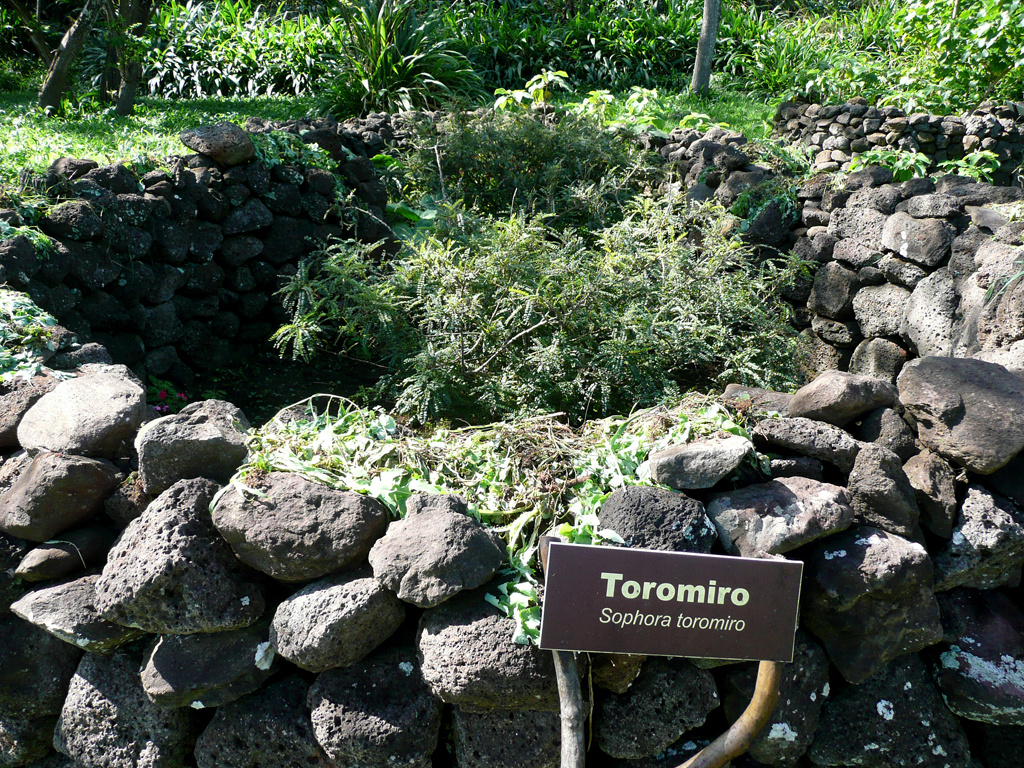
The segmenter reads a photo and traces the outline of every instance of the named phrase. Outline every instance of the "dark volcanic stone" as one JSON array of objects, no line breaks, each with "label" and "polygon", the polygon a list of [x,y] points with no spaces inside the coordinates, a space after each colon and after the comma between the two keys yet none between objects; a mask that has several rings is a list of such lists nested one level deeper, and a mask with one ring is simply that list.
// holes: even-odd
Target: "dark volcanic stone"
[{"label": "dark volcanic stone", "polygon": [[917,524],[919,515],[914,488],[904,472],[900,458],[887,448],[871,443],[862,447],[847,480],[852,505],[860,522],[906,537],[916,538]]},{"label": "dark volcanic stone", "polygon": [[387,529],[387,509],[379,502],[362,494],[332,489],[288,473],[271,473],[258,489],[267,495],[258,497],[233,487],[221,496],[213,512],[213,522],[242,562],[285,582],[308,581],[362,562],[375,542]]},{"label": "dark volcanic stone", "polygon": [[891,406],[895,400],[895,390],[891,385],[873,378],[837,371],[829,371],[820,375],[795,393],[790,401],[788,416],[801,417],[825,422],[842,427],[860,416],[880,407]]},{"label": "dark volcanic stone", "polygon": [[407,517],[390,524],[385,535],[374,544],[369,554],[369,561],[375,577],[402,600],[424,608],[434,607],[462,590],[475,588],[490,580],[505,561],[505,547],[500,537],[469,516],[465,502],[459,497],[416,494],[407,501]]},{"label": "dark volcanic stone", "polygon": [[364,568],[352,573],[334,576],[309,584],[281,603],[274,614],[270,637],[276,652],[301,668],[315,673],[336,667],[355,664],[386,640],[400,627],[405,616],[405,606]]},{"label": "dark volcanic stone", "polygon": [[296,675],[290,675],[261,690],[218,708],[214,717],[196,743],[195,758],[199,768],[255,768],[259,766],[301,766],[305,768],[330,768],[329,763],[321,757],[305,705],[308,684]]},{"label": "dark volcanic stone", "polygon": [[468,711],[485,711],[495,709],[528,709],[546,711],[559,711],[559,701],[551,653],[530,645],[518,645],[512,641],[517,628],[517,622],[500,614],[484,598],[488,588],[483,587],[456,596],[438,607],[425,612],[420,622],[417,641],[425,681],[435,695],[447,703],[455,704]]},{"label": "dark volcanic stone", "polygon": [[896,765],[913,765],[934,768],[968,768],[970,757],[967,741],[959,723],[945,706],[924,665],[915,655],[909,654],[890,663],[860,685],[851,686],[838,693],[824,706],[815,738],[808,755],[817,766],[863,766],[867,768],[889,768]]},{"label": "dark volcanic stone", "polygon": [[52,736],[57,716],[53,715],[36,718],[25,718],[11,717],[0,713],[0,766],[22,766],[31,764],[35,768],[40,765],[36,761],[40,760],[52,751]]},{"label": "dark volcanic stone", "polygon": [[27,549],[27,545],[24,541],[0,532],[0,617],[8,613],[10,604],[19,599],[27,589],[28,585],[15,575],[15,571]]},{"label": "dark volcanic stone", "polygon": [[63,532],[59,541],[45,543],[31,551],[18,566],[16,575],[24,580],[32,582],[61,578],[93,566],[101,566],[106,560],[106,555],[115,538],[115,533],[112,529],[95,526]]},{"label": "dark volcanic stone", "polygon": [[177,768],[182,766],[195,738],[196,729],[195,716],[190,709],[166,709],[151,703],[145,696],[139,675],[141,648],[133,646],[106,656],[87,653],[73,678],[54,733],[54,747],[81,764],[106,768],[136,768],[144,765],[153,768]]},{"label": "dark volcanic stone", "polygon": [[656,754],[671,745],[687,731],[702,724],[708,713],[720,704],[713,676],[705,670],[700,670],[684,659],[653,658],[646,661],[640,674],[628,692],[622,695],[608,694],[596,706],[595,735],[597,744],[602,751],[615,758],[640,759]]},{"label": "dark volcanic stone", "polygon": [[236,125],[227,121],[211,125],[206,125],[184,131],[180,135],[180,140],[188,148],[208,156],[221,165],[226,167],[240,165],[252,159],[255,155],[255,147],[247,133]]},{"label": "dark volcanic stone", "polygon": [[864,416],[856,425],[849,428],[850,435],[861,441],[874,443],[893,452],[904,462],[917,453],[914,433],[904,419],[893,408],[879,408]]},{"label": "dark volcanic stone", "polygon": [[132,521],[111,551],[97,588],[97,606],[106,618],[121,624],[160,634],[185,634],[233,629],[251,624],[264,612],[264,598],[257,586],[247,580],[247,575],[210,521],[209,506],[219,487],[210,480],[196,479],[179,481],[150,504],[142,516]]},{"label": "dark volcanic stone", "polygon": [[189,635],[164,635],[153,642],[145,655],[141,675],[144,690],[148,700],[165,707],[190,707],[197,709],[220,706],[256,690],[276,671],[275,654],[269,639],[270,621],[265,619],[248,627],[226,632],[200,633]]},{"label": "dark volcanic stone", "polygon": [[71,679],[82,655],[81,651],[21,619],[9,616],[0,619],[0,713],[13,717],[32,718],[55,714],[59,712]]},{"label": "dark volcanic stone", "polygon": [[456,707],[451,718],[456,764],[461,768],[550,768],[558,764],[561,746],[560,719],[558,713],[523,710],[496,710],[484,713],[465,712]]},{"label": "dark volcanic stone", "polygon": [[399,766],[403,768],[429,768],[432,754],[438,742],[442,705],[424,682],[412,648],[396,647],[377,653],[355,666],[327,671],[320,675],[309,691],[307,703],[310,709],[315,736],[327,755],[339,765],[360,766]]},{"label": "dark volcanic stone", "polygon": [[920,513],[920,523],[934,533],[944,538],[949,538],[952,534],[952,529],[958,510],[956,491],[955,474],[949,464],[935,453],[926,450],[908,460],[904,465],[904,471],[914,489]]},{"label": "dark volcanic stone", "polygon": [[752,434],[756,446],[763,449],[772,446],[780,447],[833,464],[847,474],[852,469],[861,444],[840,428],[825,423],[804,418],[783,418],[781,419],[766,419],[757,423]]},{"label": "dark volcanic stone", "polygon": [[890,660],[939,642],[942,635],[932,581],[932,563],[921,545],[874,528],[858,526],[818,543],[806,562],[802,606],[803,625],[821,639],[832,661],[848,681],[859,684],[878,671]]},{"label": "dark volcanic stone", "polygon": [[612,492],[599,511],[600,527],[613,530],[623,538],[627,547],[703,553],[709,552],[717,535],[716,529],[707,517],[701,503],[683,494],[662,489],[639,486],[628,486]]}]

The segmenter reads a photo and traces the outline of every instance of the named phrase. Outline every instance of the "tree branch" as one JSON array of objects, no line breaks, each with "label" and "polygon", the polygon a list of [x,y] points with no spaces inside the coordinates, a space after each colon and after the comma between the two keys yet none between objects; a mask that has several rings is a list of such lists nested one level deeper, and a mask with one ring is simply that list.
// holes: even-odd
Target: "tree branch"
[{"label": "tree branch", "polygon": [[584,726],[587,718],[587,711],[584,703],[576,660],[573,652],[554,650],[553,653],[560,704],[561,734],[561,755],[560,768],[585,768],[586,751]]},{"label": "tree branch", "polygon": [[43,35],[41,26],[38,21],[23,3],[22,0],[10,0],[12,4],[28,30],[30,39],[48,68],[52,60],[52,53],[49,48]]}]

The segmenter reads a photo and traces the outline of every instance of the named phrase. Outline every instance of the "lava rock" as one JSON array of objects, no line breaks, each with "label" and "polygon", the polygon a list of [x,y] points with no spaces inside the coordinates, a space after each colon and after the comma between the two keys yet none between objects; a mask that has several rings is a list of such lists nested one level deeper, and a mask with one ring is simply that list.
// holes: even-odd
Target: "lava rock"
[{"label": "lava rock", "polygon": [[837,486],[801,477],[793,477],[745,487],[736,491],[710,495],[706,514],[714,521],[720,540],[727,552],[745,557],[755,557],[767,554],[781,554],[820,538],[845,530],[853,523],[854,513],[847,490]]},{"label": "lava rock", "polygon": [[832,261],[823,265],[816,272],[807,306],[812,313],[840,321],[853,318],[853,301],[861,286],[857,273],[843,267],[839,263]]},{"label": "lava rock", "polygon": [[663,489],[640,486],[629,486],[615,490],[605,501],[598,514],[601,528],[614,530],[625,542],[625,547],[703,553],[709,552],[717,536],[716,529],[707,517],[701,503],[681,493],[676,493]]},{"label": "lava rock", "polygon": [[990,474],[1010,461],[1024,446],[1024,381],[1000,365],[973,359],[925,357],[906,364],[898,378],[899,399],[916,423],[920,444],[978,474]]},{"label": "lava rock", "polygon": [[180,140],[187,148],[208,156],[220,165],[226,167],[240,165],[247,162],[255,157],[255,146],[247,133],[236,125],[226,121],[211,125],[205,125],[183,131],[180,135]]},{"label": "lava rock", "polygon": [[247,457],[245,440],[250,424],[240,409],[223,400],[206,400],[188,405],[178,413],[151,421],[140,430],[135,441],[143,490],[148,495],[157,496],[179,480],[203,477],[225,484]]},{"label": "lava rock", "polygon": [[969,746],[960,724],[945,706],[929,675],[924,663],[914,655],[907,655],[892,662],[860,685],[851,686],[837,693],[823,708],[818,730],[808,755],[815,764],[826,766],[855,765],[871,768],[888,768],[896,764],[957,768],[968,768],[970,760]]},{"label": "lava rock", "polygon": [[148,699],[157,705],[172,708],[189,706],[194,709],[221,706],[256,690],[277,670],[276,655],[270,641],[270,621],[265,619],[247,627],[233,631],[179,635],[165,635],[153,641],[144,657],[141,673],[142,685]]},{"label": "lava rock", "polygon": [[196,742],[195,757],[198,768],[254,768],[258,766],[307,766],[311,768],[332,768],[322,756],[314,736],[305,703],[308,684],[297,675],[290,675],[256,692],[218,708],[213,718]]},{"label": "lava rock", "polygon": [[950,538],[959,507],[956,496],[955,474],[949,464],[935,453],[926,450],[908,460],[904,465],[904,471],[914,490],[920,514],[920,523],[938,536]]},{"label": "lava rock", "polygon": [[36,718],[47,715],[54,715],[59,712],[82,652],[33,625],[12,616],[0,619],[0,714],[20,718]]},{"label": "lava rock", "polygon": [[876,338],[866,340],[860,343],[854,351],[849,364],[849,372],[872,377],[895,384],[897,377],[908,357],[907,351],[890,340]]},{"label": "lava rock", "polygon": [[139,674],[142,649],[132,646],[109,655],[86,654],[73,678],[53,736],[53,744],[61,752],[82,765],[108,768],[136,768],[143,765],[153,768],[177,768],[183,765],[194,741],[197,730],[194,713],[188,709],[167,709],[151,703],[144,694]]},{"label": "lava rock", "polygon": [[591,657],[591,679],[594,686],[619,694],[625,693],[633,683],[639,674],[646,657],[641,655],[593,653]]},{"label": "lava rock", "polygon": [[17,577],[30,582],[35,582],[65,577],[87,568],[105,563],[107,554],[115,538],[114,530],[97,526],[63,532],[60,541],[48,542],[32,550],[19,564],[15,573]]},{"label": "lava rock", "polygon": [[65,381],[39,399],[24,416],[18,426],[18,442],[30,453],[49,451],[106,458],[114,458],[123,443],[131,439],[145,418],[145,391],[138,383],[115,373],[79,377]]},{"label": "lava rock", "polygon": [[862,447],[849,475],[848,484],[852,506],[857,515],[858,521],[904,537],[917,538],[919,512],[914,489],[903,471],[901,460],[895,453],[879,445],[871,443]]},{"label": "lava rock", "polygon": [[442,702],[434,696],[424,682],[412,647],[395,647],[378,653],[359,664],[343,669],[332,669],[320,675],[309,691],[307,701],[316,738],[329,758],[339,765],[360,766],[399,766],[403,768],[430,768],[432,753],[438,744],[442,707]]},{"label": "lava rock", "polygon": [[374,544],[369,554],[369,561],[375,577],[402,600],[424,608],[434,607],[463,590],[476,588],[490,580],[505,560],[504,546],[499,536],[469,516],[465,502],[459,497],[416,494],[408,500],[406,517],[391,524],[385,535]]},{"label": "lava rock", "polygon": [[940,269],[920,282],[914,289],[906,306],[899,334],[909,341],[919,357],[939,356],[948,357],[953,354],[955,317],[959,301],[953,280],[946,269]]},{"label": "lava rock", "polygon": [[806,561],[802,605],[803,625],[821,640],[833,663],[848,681],[858,685],[880,670],[890,660],[936,643],[942,638],[938,607],[933,590],[931,560],[922,546],[881,530],[864,526],[857,526],[817,544]]},{"label": "lava rock", "polygon": [[730,383],[718,400],[730,408],[750,416],[765,416],[772,412],[788,416],[788,405],[792,395],[768,390]]},{"label": "lava rock", "polygon": [[906,259],[926,267],[935,268],[950,257],[951,245],[956,235],[954,227],[944,220],[935,218],[914,218],[907,213],[897,212],[886,220],[882,237],[882,245]]},{"label": "lava rock", "polygon": [[9,612],[9,606],[23,595],[27,589],[26,583],[19,577],[15,575],[16,567],[23,557],[28,545],[22,540],[0,532],[0,617]]},{"label": "lava rock", "polygon": [[13,604],[11,608],[16,615],[65,642],[91,653],[105,654],[140,637],[143,633],[137,629],[119,625],[102,618],[96,606],[96,584],[100,575],[93,574],[69,582],[32,591]]},{"label": "lava rock", "polygon": [[112,549],[97,586],[97,606],[104,617],[117,623],[157,634],[186,634],[234,629],[252,624],[264,611],[265,603],[259,588],[252,582],[210,521],[209,506],[219,487],[205,479],[181,480],[155,499],[140,517],[130,523]]},{"label": "lava rock", "polygon": [[19,445],[17,437],[17,426],[26,412],[44,395],[55,388],[59,382],[55,377],[42,375],[38,375],[21,385],[14,383],[4,385],[4,389],[14,387],[0,395],[0,449],[11,448]]},{"label": "lava rock", "polygon": [[559,699],[551,654],[531,645],[518,645],[512,641],[517,628],[516,620],[500,615],[484,598],[488,588],[482,587],[476,590],[461,593],[438,607],[424,612],[419,625],[417,643],[422,665],[423,678],[435,695],[443,701],[473,712],[493,710],[524,709],[543,711],[559,711]]},{"label": "lava rock", "polygon": [[639,676],[627,693],[621,695],[609,694],[601,698],[596,706],[594,734],[597,745],[604,753],[617,758],[640,759],[657,754],[678,740],[685,732],[703,724],[709,712],[720,705],[714,679],[708,671],[697,669],[685,659],[652,658],[646,662]]},{"label": "lava rock", "polygon": [[824,461],[834,465],[844,472],[851,471],[861,444],[840,428],[822,422],[804,418],[783,418],[781,419],[766,419],[757,423],[752,433],[755,445],[760,448],[779,447]]},{"label": "lava rock", "polygon": [[935,591],[942,591],[961,586],[982,589],[992,589],[1002,585],[1015,586],[1019,584],[1024,560],[1024,513],[1009,501],[993,494],[981,486],[971,485],[968,489],[949,542],[935,557]]},{"label": "lava rock", "polygon": [[890,408],[879,408],[867,414],[855,425],[849,429],[852,436],[862,442],[874,443],[893,452],[904,462],[917,453],[914,432],[897,411]]},{"label": "lava rock", "polygon": [[56,717],[51,715],[38,718],[23,718],[11,717],[0,713],[0,766],[25,766],[31,764],[35,768],[39,764],[35,763],[52,751],[52,738]]},{"label": "lava rock", "polygon": [[789,417],[806,418],[842,427],[859,417],[877,408],[891,406],[895,400],[895,391],[892,386],[873,378],[839,371],[827,371],[795,392],[789,404]]},{"label": "lava rock", "polygon": [[709,439],[699,440],[652,453],[649,458],[651,475],[656,482],[680,490],[706,489],[712,487],[735,471],[753,452],[753,445],[746,437],[722,433]]},{"label": "lava rock", "polygon": [[903,319],[905,309],[911,295],[909,291],[898,286],[887,283],[879,286],[869,286],[861,289],[853,299],[853,311],[862,333],[866,337],[870,338],[890,336],[898,336]]},{"label": "lava rock", "polygon": [[107,461],[57,453],[41,453],[35,457],[10,488],[0,496],[0,529],[13,536],[41,543],[95,513],[123,478],[116,466]]},{"label": "lava rock", "polygon": [[387,529],[387,510],[379,501],[358,493],[336,490],[289,473],[272,473],[258,483],[259,496],[232,487],[221,496],[213,511],[213,522],[240,561],[285,583],[308,581],[363,562],[373,545]]},{"label": "lava rock", "polygon": [[553,768],[559,764],[561,745],[561,725],[558,713],[523,710],[493,711],[482,713],[465,712],[457,707],[453,709],[452,726],[455,760],[459,768]]},{"label": "lava rock", "polygon": [[373,578],[366,568],[353,573],[333,576],[308,585],[281,603],[274,614],[270,635],[273,648],[284,658],[307,671],[320,672],[336,667],[355,664],[386,640],[399,628],[405,616],[405,608],[395,595]]}]

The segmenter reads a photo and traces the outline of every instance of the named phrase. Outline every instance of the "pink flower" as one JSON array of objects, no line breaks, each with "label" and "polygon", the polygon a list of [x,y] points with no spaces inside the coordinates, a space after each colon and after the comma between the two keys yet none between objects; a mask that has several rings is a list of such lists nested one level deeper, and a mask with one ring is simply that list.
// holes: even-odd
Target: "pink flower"
[{"label": "pink flower", "polygon": [[166,399],[167,395],[167,391],[165,390],[161,390],[158,394],[158,399],[162,401]]},{"label": "pink flower", "polygon": [[182,392],[178,392],[176,396],[180,399],[187,399],[187,395],[186,394]]}]

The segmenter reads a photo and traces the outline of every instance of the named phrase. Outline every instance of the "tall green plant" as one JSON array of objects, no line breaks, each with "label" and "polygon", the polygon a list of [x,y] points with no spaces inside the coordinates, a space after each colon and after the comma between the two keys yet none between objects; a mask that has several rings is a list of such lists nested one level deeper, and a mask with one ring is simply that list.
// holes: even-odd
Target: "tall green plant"
[{"label": "tall green plant", "polygon": [[330,82],[324,101],[325,108],[341,117],[378,110],[396,111],[435,106],[442,100],[458,97],[475,101],[484,97],[482,82],[467,58],[450,46],[438,16],[430,14],[421,22],[416,13],[417,0],[342,0],[340,7],[340,26],[346,35],[341,43],[337,72]]}]

